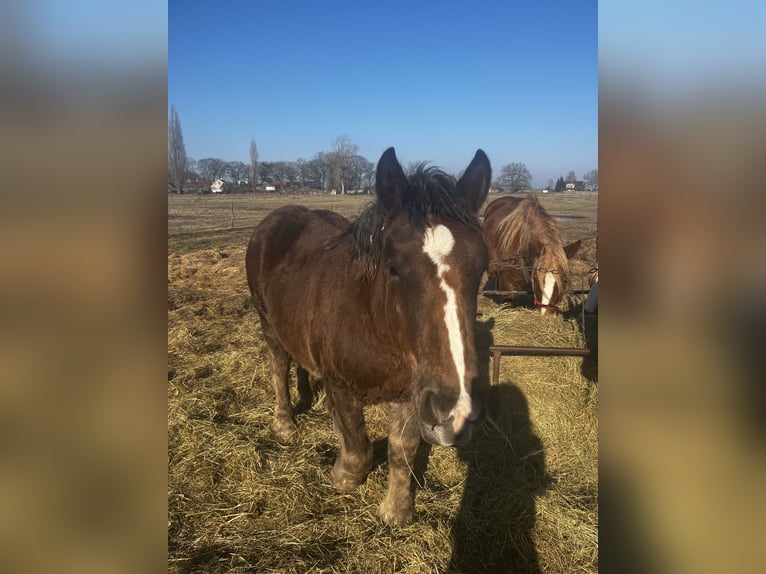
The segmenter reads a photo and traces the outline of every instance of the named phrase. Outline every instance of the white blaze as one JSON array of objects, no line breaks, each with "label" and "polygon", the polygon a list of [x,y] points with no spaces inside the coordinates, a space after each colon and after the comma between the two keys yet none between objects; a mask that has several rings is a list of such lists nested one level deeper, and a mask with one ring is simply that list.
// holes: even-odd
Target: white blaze
[{"label": "white blaze", "polygon": [[454,424],[457,433],[463,422],[463,417],[467,417],[471,414],[472,408],[471,400],[465,386],[465,364],[463,343],[460,331],[460,325],[457,307],[455,290],[446,283],[445,276],[450,268],[446,261],[454,245],[454,237],[446,226],[440,224],[426,230],[423,250],[435,264],[437,268],[437,276],[440,281],[440,286],[446,296],[446,303],[444,309],[444,319],[448,334],[450,349],[457,372],[460,386],[460,395],[452,414],[461,415],[455,417]]},{"label": "white blaze", "polygon": [[[545,274],[545,279],[542,292],[542,299],[541,303],[544,305],[549,305],[553,294],[553,290],[555,285],[555,278],[553,274],[549,272]],[[544,312],[544,307],[540,309]]]}]

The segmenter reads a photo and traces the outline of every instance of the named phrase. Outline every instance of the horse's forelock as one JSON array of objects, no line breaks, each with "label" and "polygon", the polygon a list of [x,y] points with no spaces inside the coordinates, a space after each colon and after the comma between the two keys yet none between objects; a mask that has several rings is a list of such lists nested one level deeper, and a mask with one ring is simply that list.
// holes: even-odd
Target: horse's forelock
[{"label": "horse's forelock", "polygon": [[[460,222],[478,231],[482,228],[477,216],[456,198],[456,180],[437,168],[420,163],[408,178],[408,188],[403,195],[402,211],[416,229],[424,230],[430,220],[435,218],[453,220]],[[352,235],[352,257],[362,278],[372,279],[380,262],[383,245],[383,234],[388,221],[399,214],[390,214],[377,199],[367,206],[345,231],[340,234],[337,243],[345,236]]]},{"label": "horse's forelock", "polygon": [[457,180],[436,167],[428,166],[425,162],[417,165],[408,179],[409,188],[404,198],[403,207],[410,221],[419,229],[424,229],[427,223],[433,218],[447,219],[457,221],[476,230],[481,230],[481,225],[475,213],[466,205],[457,199]]},{"label": "horse's forelock", "polygon": [[568,273],[569,267],[565,252],[561,243],[549,243],[544,245],[535,263],[535,268],[544,271],[552,271],[557,285],[559,289],[559,293],[563,293],[563,279]]}]

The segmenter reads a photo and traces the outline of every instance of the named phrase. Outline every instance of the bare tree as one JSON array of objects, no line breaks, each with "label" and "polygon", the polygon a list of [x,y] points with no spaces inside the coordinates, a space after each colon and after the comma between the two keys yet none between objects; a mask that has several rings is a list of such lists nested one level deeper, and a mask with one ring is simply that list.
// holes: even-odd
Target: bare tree
[{"label": "bare tree", "polygon": [[285,171],[286,179],[291,186],[299,186],[301,179],[300,168],[299,164],[295,161],[286,162]]},{"label": "bare tree", "polygon": [[251,138],[250,147],[250,180],[252,191],[255,192],[257,183],[257,179],[258,153],[256,144],[255,140]]},{"label": "bare tree", "polygon": [[272,162],[273,178],[281,193],[286,186],[297,184],[299,180],[299,170],[297,164],[294,162],[282,161]]},{"label": "bare tree", "polygon": [[350,176],[349,180],[351,188],[358,191],[366,186],[370,180],[370,173],[374,181],[375,166],[365,158],[359,155],[355,155],[351,157],[350,164]]},{"label": "bare tree", "polygon": [[170,116],[168,124],[168,168],[169,182],[174,188],[177,193],[183,193],[183,186],[184,178],[187,166],[187,159],[180,121],[174,105],[171,105]]},{"label": "bare tree", "polygon": [[198,167],[197,162],[194,158],[187,157],[186,162],[185,176],[185,180],[189,179],[194,180],[199,179],[200,175],[198,171]]},{"label": "bare tree", "polygon": [[226,164],[226,173],[237,186],[238,189],[247,176],[249,171],[249,166],[240,161],[233,161]]},{"label": "bare tree", "polygon": [[589,188],[593,190],[598,190],[598,171],[599,170],[595,169],[590,171],[583,176],[584,181]]},{"label": "bare tree", "polygon": [[344,194],[351,170],[351,158],[357,154],[358,150],[358,146],[352,143],[346,134],[336,137],[332,145],[332,149],[329,155],[334,177],[334,182],[337,186],[341,194]]},{"label": "bare tree", "polygon": [[376,171],[376,165],[373,163],[365,159],[364,167],[361,174],[362,176],[362,187],[367,190],[369,190],[374,187],[375,183]]},{"label": "bare tree", "polygon": [[576,182],[576,176],[574,170],[570,171],[569,172],[566,178],[566,183],[572,183]]},{"label": "bare tree", "polygon": [[327,152],[318,152],[308,163],[309,187],[326,191],[329,181],[330,170],[331,171]]},{"label": "bare tree", "polygon": [[227,163],[223,160],[218,158],[207,158],[198,160],[198,168],[203,177],[212,183],[217,179],[221,178],[225,175]]},{"label": "bare tree", "polygon": [[499,180],[504,189],[514,193],[523,190],[529,189],[531,184],[532,176],[524,163],[511,163],[504,166],[501,170]]},{"label": "bare tree", "polygon": [[304,188],[308,187],[307,183],[309,179],[309,174],[308,161],[304,158],[298,158],[294,163],[297,171],[298,181],[299,185]]},{"label": "bare tree", "polygon": [[260,177],[263,182],[266,186],[270,186],[273,183],[277,176],[276,175],[275,162],[269,162],[265,161],[260,163],[259,167]]}]

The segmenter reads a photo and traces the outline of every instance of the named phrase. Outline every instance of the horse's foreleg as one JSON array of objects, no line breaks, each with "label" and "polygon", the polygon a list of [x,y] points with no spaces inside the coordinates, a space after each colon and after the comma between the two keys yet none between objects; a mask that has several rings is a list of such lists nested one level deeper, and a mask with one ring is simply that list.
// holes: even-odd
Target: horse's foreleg
[{"label": "horse's foreleg", "polygon": [[372,463],[372,446],[367,436],[366,427],[362,405],[349,394],[334,388],[328,381],[326,388],[328,409],[332,417],[334,429],[339,438],[340,446],[340,452],[332,471],[332,481],[337,490],[346,491],[354,489],[364,481]]},{"label": "horse's foreleg", "polygon": [[385,523],[398,525],[405,524],[411,519],[414,507],[414,494],[411,489],[411,477],[415,458],[421,438],[419,426],[414,407],[411,401],[401,403],[392,403],[390,409],[391,426],[388,437],[388,453],[389,481],[387,493],[379,508],[379,515]]}]

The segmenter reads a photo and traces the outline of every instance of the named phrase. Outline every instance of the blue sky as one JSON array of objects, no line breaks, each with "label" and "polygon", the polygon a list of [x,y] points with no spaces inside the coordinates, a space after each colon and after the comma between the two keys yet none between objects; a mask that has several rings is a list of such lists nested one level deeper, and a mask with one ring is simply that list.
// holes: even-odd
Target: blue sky
[{"label": "blue sky", "polygon": [[249,162],[249,139],[255,138],[261,161],[292,161],[329,150],[335,137],[345,135],[359,147],[359,153],[374,163],[388,146],[395,146],[400,162],[428,161],[454,173],[465,167],[478,147],[489,154],[495,177],[508,162],[525,162],[539,187],[573,169],[578,177],[597,166],[597,1],[510,2],[506,0],[483,2],[450,1],[432,2],[308,2],[301,0],[192,2],[171,0],[168,5],[168,105],[175,105],[181,121],[188,156],[197,159],[212,157]]},{"label": "blue sky", "polygon": [[607,73],[611,79],[625,79],[660,100],[698,96],[705,91],[749,89],[756,85],[760,95],[766,82],[764,59],[766,52],[766,35],[762,32],[766,19],[766,4],[759,0],[717,0],[702,2],[695,0],[646,0],[640,2],[627,2],[623,0],[602,0],[599,5],[599,55],[602,77]]},{"label": "blue sky", "polygon": [[168,15],[162,4],[152,0],[70,0],[63,2],[59,0],[17,0],[8,6],[4,17],[12,22],[12,33],[17,36],[14,40],[27,41],[23,50],[44,63],[50,63],[52,72],[58,66],[82,68],[88,66],[117,68],[122,70],[148,64],[158,66],[163,64],[167,35]]}]

